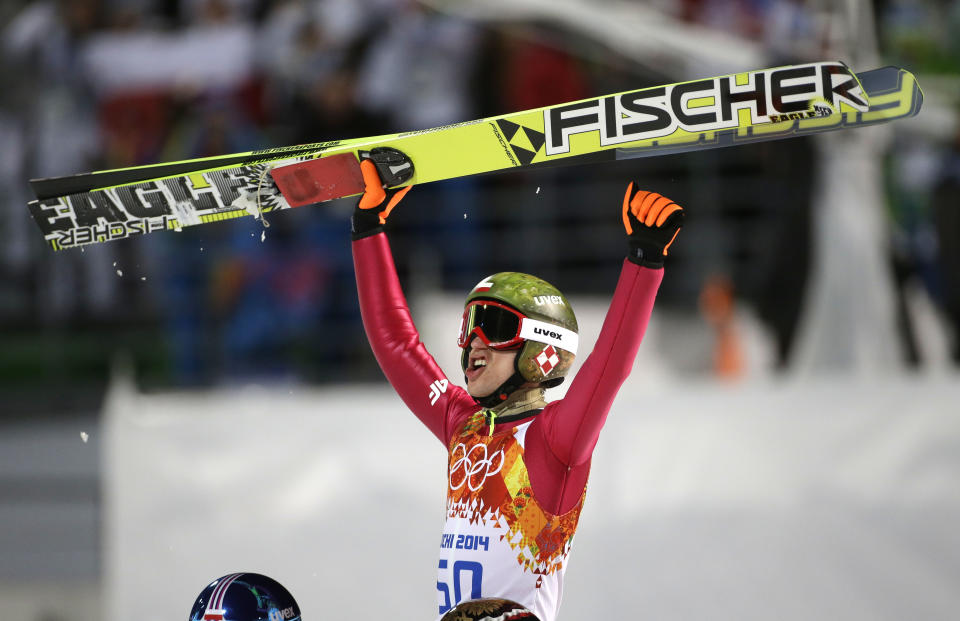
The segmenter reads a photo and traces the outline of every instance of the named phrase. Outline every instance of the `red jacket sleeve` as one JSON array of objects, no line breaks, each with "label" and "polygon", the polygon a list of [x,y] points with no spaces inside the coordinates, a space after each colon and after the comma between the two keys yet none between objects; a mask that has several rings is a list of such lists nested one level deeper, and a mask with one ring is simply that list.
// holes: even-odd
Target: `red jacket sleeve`
[{"label": "red jacket sleeve", "polygon": [[579,499],[587,480],[591,455],[616,394],[629,375],[649,320],[658,289],[663,277],[663,270],[646,268],[625,260],[612,301],[593,351],[584,362],[563,399],[552,403],[537,417],[528,430],[525,455],[534,490],[541,504],[559,515],[573,507]]},{"label": "red jacket sleeve", "polygon": [[451,433],[471,414],[478,409],[472,397],[461,387],[452,385],[421,342],[399,283],[386,235],[381,233],[352,242],[352,248],[361,314],[368,341],[379,364],[388,380],[407,406],[446,447]]}]

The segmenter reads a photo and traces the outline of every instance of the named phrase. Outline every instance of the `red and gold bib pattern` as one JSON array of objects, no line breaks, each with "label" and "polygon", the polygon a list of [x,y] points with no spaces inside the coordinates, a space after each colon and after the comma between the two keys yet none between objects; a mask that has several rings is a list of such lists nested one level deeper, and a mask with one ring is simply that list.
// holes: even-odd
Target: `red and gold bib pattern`
[{"label": "red and gold bib pattern", "polygon": [[471,524],[495,529],[517,555],[516,560],[521,568],[535,574],[550,575],[563,568],[583,505],[586,490],[574,508],[562,515],[554,515],[544,510],[534,497],[523,455],[523,447],[517,436],[522,437],[529,423],[488,436],[480,431],[487,427],[482,410],[471,417],[451,440],[449,447],[447,509],[448,519],[465,519]]}]

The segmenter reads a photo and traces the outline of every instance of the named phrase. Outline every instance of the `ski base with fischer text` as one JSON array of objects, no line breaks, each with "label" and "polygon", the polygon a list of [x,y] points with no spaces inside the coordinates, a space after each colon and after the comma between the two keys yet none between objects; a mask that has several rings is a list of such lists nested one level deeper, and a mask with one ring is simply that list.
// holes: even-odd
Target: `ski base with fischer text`
[{"label": "ski base with fischer text", "polygon": [[630,158],[647,157],[794,137],[889,122],[917,115],[924,99],[915,77],[906,69],[887,67],[855,74],[841,62],[821,62],[746,72],[631,91],[419,131],[296,146],[30,181],[37,198],[28,208],[49,245],[56,250],[249,216],[355,195],[363,191],[357,154],[375,147],[393,147],[408,155],[416,168],[411,183],[424,183],[495,171],[554,165],[582,164]]}]

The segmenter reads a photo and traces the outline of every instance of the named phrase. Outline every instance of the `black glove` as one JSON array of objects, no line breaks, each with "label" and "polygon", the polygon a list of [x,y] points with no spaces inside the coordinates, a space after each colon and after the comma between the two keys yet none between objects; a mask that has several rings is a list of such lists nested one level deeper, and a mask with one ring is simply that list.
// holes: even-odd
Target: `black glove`
[{"label": "black glove", "polygon": [[359,153],[361,171],[365,185],[365,190],[358,202],[351,220],[352,240],[356,240],[382,232],[384,223],[392,210],[412,187],[412,184],[401,188],[387,188],[407,181],[412,177],[414,169],[411,160],[400,151],[386,146]]},{"label": "black glove", "polygon": [[635,190],[635,184],[631,182],[628,186],[623,202],[623,223],[629,239],[629,248],[628,259],[636,264],[655,269],[662,268],[668,249],[679,232],[685,218],[683,208],[667,198],[657,193],[640,190]]}]

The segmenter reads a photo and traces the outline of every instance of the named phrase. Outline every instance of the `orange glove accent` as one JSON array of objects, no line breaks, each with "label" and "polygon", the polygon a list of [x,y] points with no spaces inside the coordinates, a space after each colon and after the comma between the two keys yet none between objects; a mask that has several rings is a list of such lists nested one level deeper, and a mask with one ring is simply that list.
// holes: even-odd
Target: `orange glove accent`
[{"label": "orange glove accent", "polygon": [[386,219],[394,208],[405,195],[405,194],[411,190],[413,186],[409,185],[397,191],[393,195],[388,202],[386,208],[380,214],[380,223],[384,225]]},{"label": "orange glove accent", "polygon": [[668,250],[670,246],[679,234],[679,227],[674,234],[670,241],[664,248],[663,253],[664,257],[668,255]]},{"label": "orange glove accent", "polygon": [[365,190],[358,205],[359,209],[367,210],[379,207],[387,196],[375,165],[371,160],[367,159],[360,162],[361,173],[365,184]]},{"label": "orange glove accent", "polygon": [[633,234],[633,228],[628,214],[633,214],[635,219],[648,227],[654,226],[661,227],[669,216],[675,212],[682,211],[681,207],[666,197],[654,192],[638,191],[631,197],[631,192],[634,184],[631,182],[624,197],[623,206],[623,222],[628,235]]},{"label": "orange glove accent", "polygon": [[411,185],[398,189],[385,189],[379,172],[375,162],[370,159],[361,159],[360,168],[365,187],[364,192],[357,204],[351,223],[352,237],[356,240],[382,231],[387,218],[394,208],[412,187]]},{"label": "orange glove accent", "polygon": [[658,193],[641,190],[634,190],[635,186],[631,181],[625,193],[622,206],[622,218],[625,230],[630,239],[630,260],[641,265],[654,268],[662,267],[663,259],[680,230],[684,217],[684,210],[670,199]]}]

